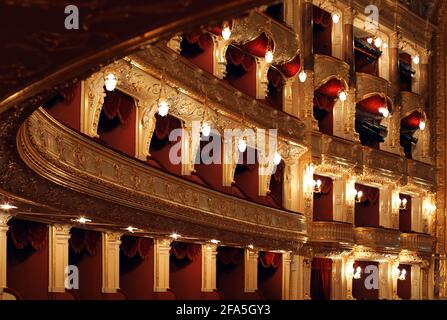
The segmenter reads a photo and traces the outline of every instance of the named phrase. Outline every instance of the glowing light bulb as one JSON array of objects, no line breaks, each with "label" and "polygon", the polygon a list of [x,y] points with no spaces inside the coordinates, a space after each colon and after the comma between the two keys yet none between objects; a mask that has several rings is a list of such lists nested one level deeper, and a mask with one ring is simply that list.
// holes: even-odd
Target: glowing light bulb
[{"label": "glowing light bulb", "polygon": [[274,155],[273,162],[275,165],[279,165],[280,164],[282,159],[281,155],[277,152],[275,152]]},{"label": "glowing light bulb", "polygon": [[218,244],[221,242],[219,240],[215,239],[211,239],[210,242],[214,244]]},{"label": "glowing light bulb", "polygon": [[207,137],[209,136],[211,132],[211,128],[209,124],[205,122],[202,126],[201,131],[203,135],[203,136]]},{"label": "glowing light bulb", "polygon": [[304,83],[306,81],[307,77],[307,75],[305,71],[303,70],[299,73],[299,77],[298,75],[300,82]]},{"label": "glowing light bulb", "polygon": [[382,39],[379,37],[377,37],[374,41],[374,45],[378,48],[380,48],[382,44]]},{"label": "glowing light bulb", "polygon": [[269,49],[265,54],[265,59],[267,63],[271,63],[273,60],[273,52]]},{"label": "glowing light bulb", "polygon": [[402,201],[402,203],[405,207],[406,206],[408,201],[405,197]]},{"label": "glowing light bulb", "polygon": [[406,273],[407,273],[405,269],[402,269],[398,278],[400,280],[405,280],[406,278]]},{"label": "glowing light bulb", "polygon": [[373,38],[372,37],[368,37],[370,38],[367,38],[367,42],[370,44],[374,43],[373,42]]},{"label": "glowing light bulb", "polygon": [[112,73],[110,73],[106,75],[104,85],[105,83],[106,90],[111,91],[113,91],[116,87],[117,83],[117,79],[115,75]]},{"label": "glowing light bulb", "polygon": [[251,244],[249,244],[248,247],[250,249],[254,249],[254,246]]},{"label": "glowing light bulb", "polygon": [[181,235],[177,233],[173,232],[175,233],[173,233],[169,236],[174,239],[177,239],[181,237]]},{"label": "glowing light bulb", "polygon": [[0,205],[0,209],[7,211],[13,209],[17,209],[17,207],[8,203],[7,203]]},{"label": "glowing light bulb", "polygon": [[322,184],[322,182],[319,178],[316,182],[317,189],[318,188],[320,188]]},{"label": "glowing light bulb", "polygon": [[125,229],[131,233],[133,233],[139,229],[131,226],[130,226]]},{"label": "glowing light bulb", "polygon": [[241,153],[245,152],[245,151],[247,147],[246,141],[244,139],[240,139],[238,142],[238,149]]},{"label": "glowing light bulb", "polygon": [[363,193],[361,190],[357,192],[357,200],[360,202],[363,195]]},{"label": "glowing light bulb", "polygon": [[383,48],[388,48],[388,45],[385,41],[383,44]]},{"label": "glowing light bulb", "polygon": [[227,26],[222,29],[222,38],[225,40],[229,40],[229,39],[231,35],[231,31],[229,27]]},{"label": "glowing light bulb", "polygon": [[336,13],[335,12],[332,16],[332,19],[335,24],[339,23],[340,19],[340,16]]},{"label": "glowing light bulb", "polygon": [[417,65],[420,63],[420,57],[417,55],[413,57],[413,63]]},{"label": "glowing light bulb", "polygon": [[354,279],[359,279],[361,278],[361,274],[362,270],[360,266],[359,265],[356,269],[356,271],[353,276]]},{"label": "glowing light bulb", "polygon": [[420,130],[424,130],[426,126],[426,122],[422,120],[421,120],[419,124],[419,128]]},{"label": "glowing light bulb", "polygon": [[168,102],[164,99],[160,99],[158,103],[158,114],[163,117],[167,115],[169,111],[169,106]]},{"label": "glowing light bulb", "polygon": [[339,98],[341,102],[342,100],[342,102],[347,100],[347,95],[345,91],[341,91],[339,94]]},{"label": "glowing light bulb", "polygon": [[388,108],[384,107],[380,107],[379,110],[379,111],[383,116],[383,117],[387,118],[389,116],[389,112]]},{"label": "glowing light bulb", "polygon": [[72,220],[74,222],[79,222],[77,223],[85,224],[90,222],[93,220],[84,217],[80,217],[80,218]]}]

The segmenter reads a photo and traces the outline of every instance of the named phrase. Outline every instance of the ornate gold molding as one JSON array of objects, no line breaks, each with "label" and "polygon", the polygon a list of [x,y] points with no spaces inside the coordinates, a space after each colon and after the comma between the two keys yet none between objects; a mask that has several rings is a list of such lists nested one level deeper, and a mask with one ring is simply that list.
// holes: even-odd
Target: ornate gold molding
[{"label": "ornate gold molding", "polygon": [[82,193],[87,193],[102,199],[145,211],[149,214],[154,213],[183,221],[221,228],[226,230],[287,240],[297,244],[306,241],[307,237],[305,218],[301,215],[263,206],[217,192],[162,172],[138,161],[121,155],[98,144],[74,132],[59,124],[40,108],[22,125],[17,138],[17,145],[20,156],[34,171],[53,182]]},{"label": "ornate gold molding", "polygon": [[311,223],[310,231],[310,235],[309,242],[316,244],[319,246],[326,245],[350,249],[354,246],[354,236],[353,225],[349,223],[338,222],[334,221],[315,221]]},{"label": "ornate gold molding", "polygon": [[361,101],[373,95],[377,94],[382,96],[388,99],[391,95],[391,90],[390,83],[386,79],[365,73],[361,73],[357,72],[356,75],[356,102]]},{"label": "ornate gold molding", "polygon": [[355,227],[355,241],[357,245],[364,247],[369,248],[375,251],[385,253],[396,253],[400,251],[400,231],[398,230],[380,228],[366,227]]},{"label": "ornate gold molding", "polygon": [[433,237],[427,234],[415,233],[401,233],[401,246],[402,250],[405,250],[423,254],[428,255],[432,253],[434,241]]},{"label": "ornate gold molding", "polygon": [[343,81],[348,89],[350,67],[346,62],[330,56],[322,55],[318,54],[314,54],[314,88],[316,89],[320,87],[330,79],[332,78],[336,78]]}]

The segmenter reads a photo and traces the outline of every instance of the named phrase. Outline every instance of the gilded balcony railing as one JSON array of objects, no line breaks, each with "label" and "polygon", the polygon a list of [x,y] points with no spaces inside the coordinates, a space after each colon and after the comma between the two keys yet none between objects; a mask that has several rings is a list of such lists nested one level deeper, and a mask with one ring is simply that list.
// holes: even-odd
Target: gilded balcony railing
[{"label": "gilded balcony railing", "polygon": [[356,76],[356,101],[360,101],[374,94],[381,94],[387,97],[390,96],[390,83],[385,79],[372,75],[364,73],[358,73],[357,71]]},{"label": "gilded balcony railing", "polygon": [[233,25],[231,39],[237,43],[245,43],[255,39],[264,32],[274,41],[274,53],[273,64],[279,64],[287,62],[294,58],[299,52],[299,37],[292,29],[262,13],[253,10],[248,16],[234,20]]},{"label": "gilded balcony railing", "polygon": [[349,81],[349,72],[350,68],[348,64],[343,61],[333,57],[319,54],[314,54],[314,85],[317,89],[331,78],[335,77],[340,80],[344,80],[348,85]]},{"label": "gilded balcony railing", "polygon": [[391,229],[368,227],[357,227],[354,229],[355,235],[355,241],[356,245],[364,246],[365,247],[386,252],[396,252],[400,250],[400,231]]},{"label": "gilded balcony railing", "polygon": [[313,221],[310,230],[310,241],[312,242],[325,243],[333,245],[337,245],[343,247],[352,247],[354,243],[354,233],[352,224],[334,221]]},{"label": "gilded balcony railing", "polygon": [[136,218],[143,223],[160,215],[176,220],[212,228],[218,228],[234,232],[244,233],[253,237],[266,237],[273,241],[279,241],[298,244],[307,241],[306,219],[303,215],[261,205],[221,193],[164,172],[139,161],[120,154],[64,126],[55,120],[42,109],[39,109],[26,120],[20,129],[17,140],[18,150],[23,161],[33,170],[50,181],[81,193],[93,195],[100,199],[125,206],[140,213]]},{"label": "gilded balcony railing", "polygon": [[401,249],[405,250],[423,253],[429,254],[432,253],[433,243],[434,240],[433,237],[427,234],[415,233],[401,233]]},{"label": "gilded balcony railing", "polygon": [[401,91],[400,94],[401,117],[402,118],[403,118],[409,115],[415,111],[422,111],[424,110],[424,106],[423,99],[420,95],[410,92],[405,91]]},{"label": "gilded balcony railing", "polygon": [[372,148],[364,147],[363,158],[362,164],[367,167],[373,169],[380,172],[385,175],[398,176],[403,176],[406,172],[406,159],[396,154]]},{"label": "gilded balcony railing", "polygon": [[407,159],[407,173],[409,178],[416,182],[429,186],[433,186],[433,181],[435,181],[435,177],[436,173],[435,171],[435,167],[429,164],[415,160]]}]

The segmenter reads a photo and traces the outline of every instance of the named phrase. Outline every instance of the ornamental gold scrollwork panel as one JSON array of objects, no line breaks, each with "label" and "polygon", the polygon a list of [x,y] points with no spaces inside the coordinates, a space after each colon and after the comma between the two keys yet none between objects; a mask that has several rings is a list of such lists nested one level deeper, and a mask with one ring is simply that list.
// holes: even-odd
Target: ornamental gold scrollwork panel
[{"label": "ornamental gold scrollwork panel", "polygon": [[214,191],[162,172],[134,159],[123,156],[96,143],[65,127],[52,118],[42,109],[38,109],[31,117],[26,120],[20,129],[17,139],[18,150],[21,157],[28,166],[40,175],[55,183],[79,192],[88,194],[109,201],[151,213],[155,213],[184,221],[217,227],[236,232],[247,232],[253,236],[257,234],[298,244],[307,240],[305,218],[301,215],[263,206]]},{"label": "ornamental gold scrollwork panel", "polygon": [[401,233],[401,249],[416,252],[424,254],[431,254],[433,249],[434,238],[428,234],[414,233]]},{"label": "ornamental gold scrollwork panel", "polygon": [[315,54],[314,57],[314,76],[315,74],[314,85],[315,89],[317,89],[331,78],[336,78],[345,82],[345,84],[349,84],[349,73],[350,67],[346,62],[330,56]]},{"label": "ornamental gold scrollwork panel", "polygon": [[358,102],[372,95],[377,94],[381,95],[385,97],[389,97],[391,92],[390,83],[386,79],[365,73],[361,73],[357,72],[356,75],[356,101]]},{"label": "ornamental gold scrollwork panel", "polygon": [[400,97],[401,115],[401,119],[405,118],[406,117],[412,113],[416,111],[420,111],[420,112],[424,111],[424,106],[423,99],[420,95],[410,92],[405,91],[401,91],[400,93]]},{"label": "ornamental gold scrollwork panel", "polygon": [[400,231],[391,229],[380,228],[366,227],[354,227],[354,233],[355,243],[358,245],[369,248],[384,252],[388,252],[393,253],[400,251]]}]

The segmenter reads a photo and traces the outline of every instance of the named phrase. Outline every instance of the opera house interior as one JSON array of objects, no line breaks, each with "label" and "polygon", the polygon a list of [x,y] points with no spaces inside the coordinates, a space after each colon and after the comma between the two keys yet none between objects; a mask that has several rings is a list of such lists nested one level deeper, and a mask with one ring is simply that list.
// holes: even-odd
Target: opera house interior
[{"label": "opera house interior", "polygon": [[447,298],[446,220],[447,102],[447,0],[332,0],[124,1],[102,0],[86,1],[0,0],[1,39],[0,80],[0,300],[430,300]]}]

